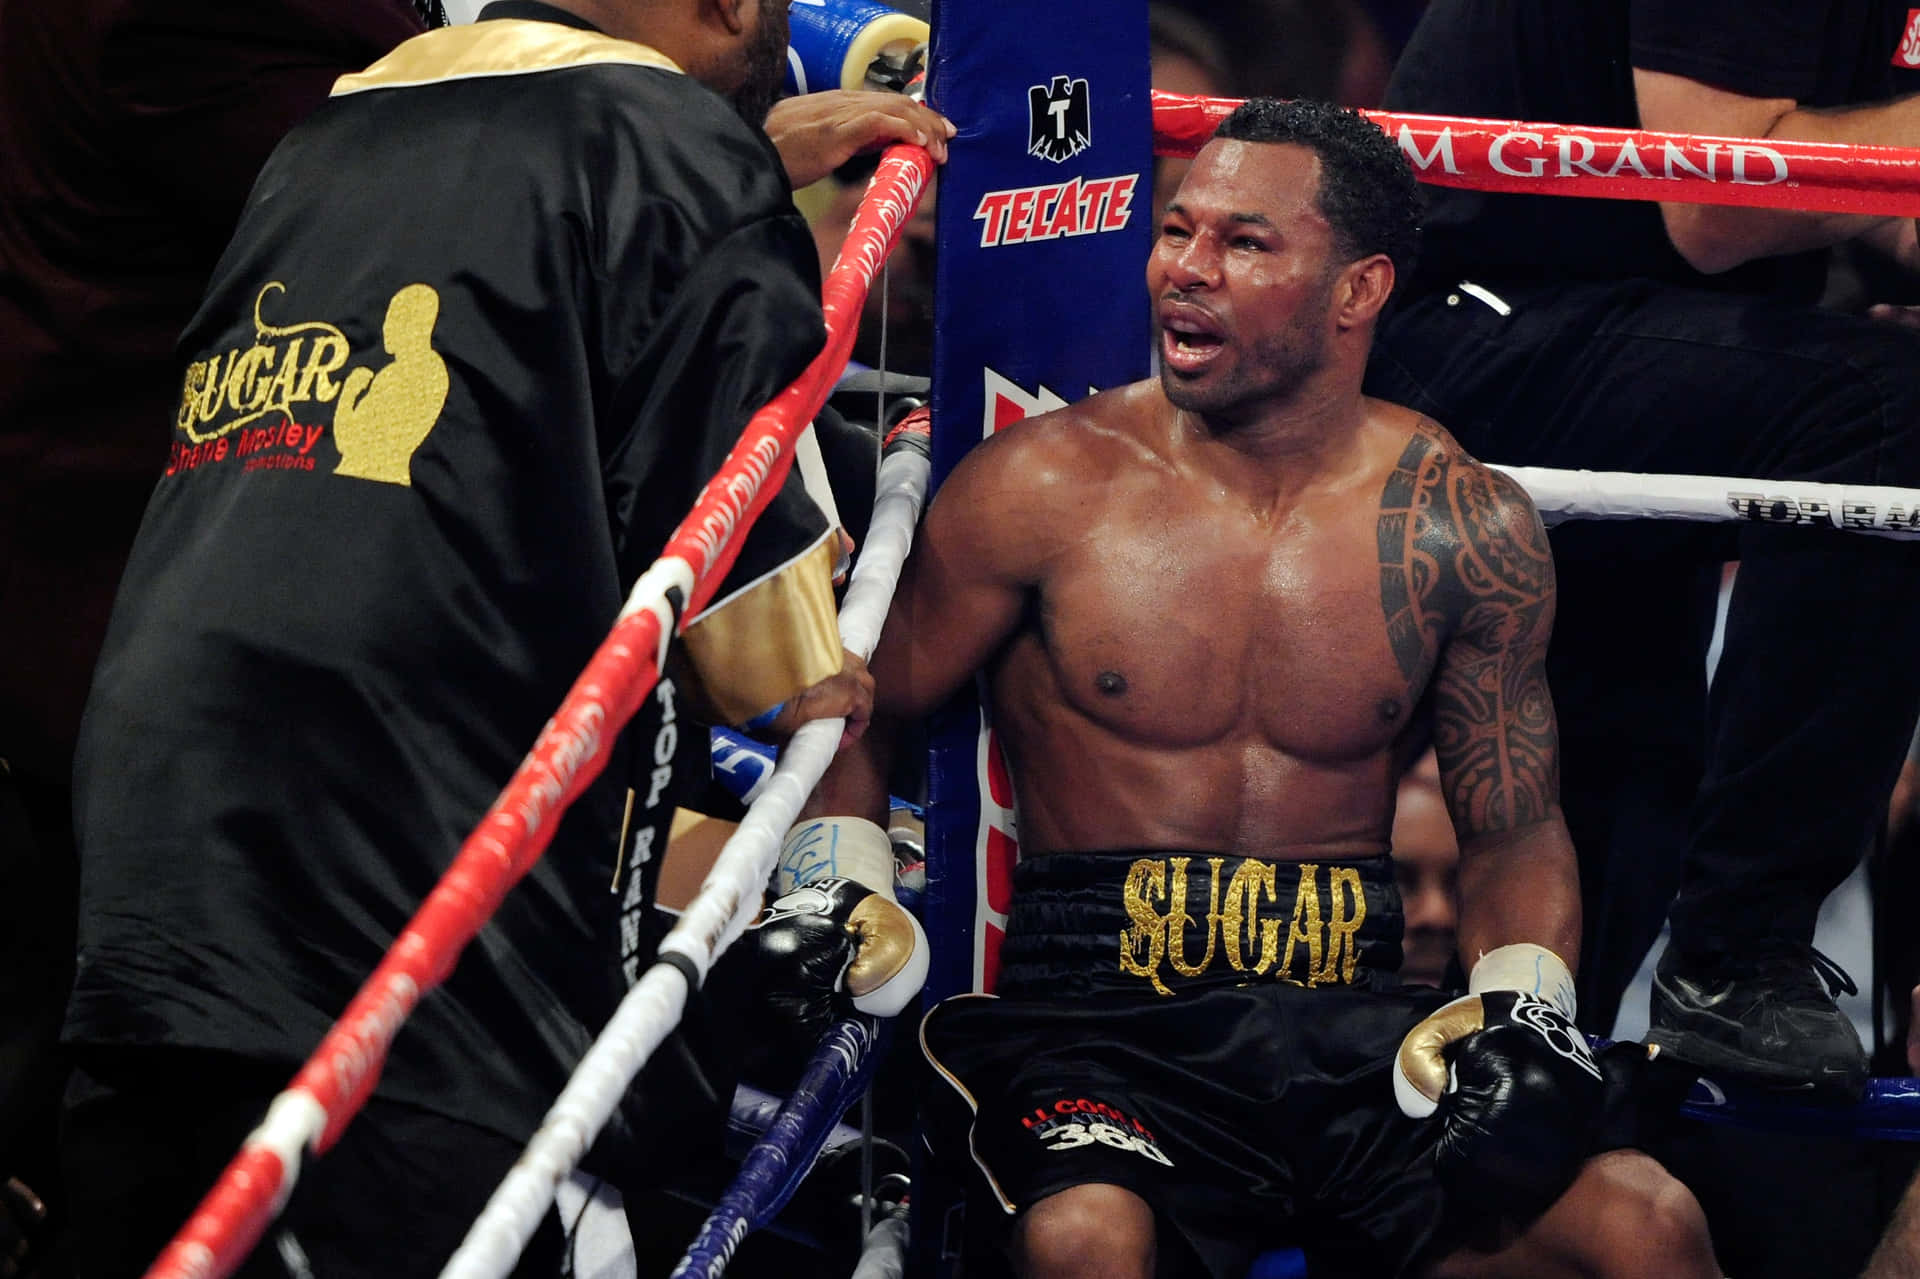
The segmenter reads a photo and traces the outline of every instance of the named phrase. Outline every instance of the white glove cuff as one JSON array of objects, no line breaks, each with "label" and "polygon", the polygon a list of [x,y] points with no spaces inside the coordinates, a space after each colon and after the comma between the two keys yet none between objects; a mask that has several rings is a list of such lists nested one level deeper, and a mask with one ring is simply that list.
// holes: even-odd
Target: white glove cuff
[{"label": "white glove cuff", "polygon": [[1481,956],[1469,976],[1468,992],[1475,995],[1490,991],[1503,990],[1530,993],[1552,1004],[1570,1021],[1575,1020],[1576,1000],[1574,980],[1568,966],[1552,951],[1532,943],[1517,943],[1500,947]]},{"label": "white glove cuff", "polygon": [[893,846],[887,832],[874,823],[858,817],[841,816],[802,821],[791,828],[784,840],[774,874],[773,894],[775,898],[829,876],[854,880],[891,902],[895,900]]}]

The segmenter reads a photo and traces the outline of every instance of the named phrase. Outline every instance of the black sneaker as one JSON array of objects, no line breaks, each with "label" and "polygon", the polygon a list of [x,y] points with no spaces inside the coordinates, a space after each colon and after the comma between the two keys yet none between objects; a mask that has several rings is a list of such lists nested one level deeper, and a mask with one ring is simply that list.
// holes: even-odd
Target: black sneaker
[{"label": "black sneaker", "polygon": [[1708,1074],[1774,1088],[1800,1090],[1835,1101],[1857,1101],[1863,1096],[1868,1075],[1867,1058],[1853,1024],[1832,1000],[1835,993],[1856,994],[1855,984],[1837,964],[1813,947],[1789,944],[1695,971],[1684,971],[1681,956],[1669,945],[1653,974],[1649,1043]]}]

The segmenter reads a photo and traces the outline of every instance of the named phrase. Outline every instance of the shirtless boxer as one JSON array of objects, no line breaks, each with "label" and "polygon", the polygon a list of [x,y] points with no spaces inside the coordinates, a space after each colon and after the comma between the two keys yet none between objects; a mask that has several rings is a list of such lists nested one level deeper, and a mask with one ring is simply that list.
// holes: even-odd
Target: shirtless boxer
[{"label": "shirtless boxer", "polygon": [[[1147,273],[1161,328],[1161,376],[1003,430],[956,467],[931,508],[874,663],[878,710],[897,719],[927,714],[981,670],[1017,792],[1022,850],[995,997],[963,996],[934,1010],[922,1032],[930,1060],[974,1112],[970,1148],[983,1177],[969,1216],[1010,1225],[1009,1256],[1022,1275],[1145,1275],[1186,1266],[1239,1277],[1260,1247],[1303,1246],[1313,1275],[1719,1275],[1696,1203],[1655,1162],[1625,1150],[1590,1157],[1602,1084],[1569,1023],[1580,922],[1574,856],[1557,808],[1556,726],[1542,668],[1554,607],[1553,565],[1537,514],[1521,489],[1468,457],[1438,424],[1359,392],[1374,325],[1417,244],[1417,189],[1400,153],[1372,124],[1330,107],[1257,101],[1236,112],[1199,156],[1167,213]],[[1387,856],[1395,778],[1430,733],[1461,845],[1459,934],[1472,996],[1399,987],[1399,905]],[[831,773],[816,809],[881,817],[880,747],[872,735]]]}]

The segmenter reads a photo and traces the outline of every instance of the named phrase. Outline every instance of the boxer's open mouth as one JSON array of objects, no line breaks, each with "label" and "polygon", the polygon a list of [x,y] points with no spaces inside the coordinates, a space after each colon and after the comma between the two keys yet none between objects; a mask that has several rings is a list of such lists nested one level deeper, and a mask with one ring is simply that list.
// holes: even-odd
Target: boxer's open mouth
[{"label": "boxer's open mouth", "polygon": [[1199,320],[1184,315],[1163,321],[1162,340],[1162,357],[1165,364],[1179,372],[1198,372],[1211,362],[1224,345],[1224,337],[1214,328]]}]

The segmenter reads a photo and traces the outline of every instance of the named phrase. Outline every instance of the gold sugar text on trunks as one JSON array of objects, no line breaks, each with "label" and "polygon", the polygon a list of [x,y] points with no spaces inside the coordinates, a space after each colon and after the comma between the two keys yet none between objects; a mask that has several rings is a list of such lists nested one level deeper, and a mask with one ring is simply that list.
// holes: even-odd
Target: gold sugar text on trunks
[{"label": "gold sugar text on trunks", "polygon": [[1178,857],[1136,859],[1128,868],[1122,890],[1129,926],[1119,934],[1119,970],[1145,979],[1162,995],[1172,994],[1165,977],[1190,978],[1231,971],[1310,987],[1353,982],[1358,960],[1357,935],[1367,915],[1360,871],[1349,866],[1296,863],[1298,878],[1290,908],[1279,905],[1280,865],[1255,859]]}]

